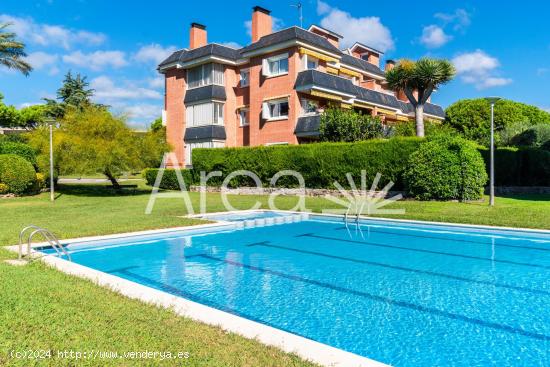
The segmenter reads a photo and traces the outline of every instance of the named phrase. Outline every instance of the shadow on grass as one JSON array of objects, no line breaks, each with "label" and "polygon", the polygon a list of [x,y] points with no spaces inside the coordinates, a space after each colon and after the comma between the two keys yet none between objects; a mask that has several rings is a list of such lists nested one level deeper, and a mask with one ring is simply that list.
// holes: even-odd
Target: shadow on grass
[{"label": "shadow on grass", "polygon": [[504,198],[517,200],[534,201],[545,201],[550,202],[550,194],[542,193],[534,193],[530,194],[497,194],[496,197],[497,201],[499,197]]},{"label": "shadow on grass", "polygon": [[59,184],[57,188],[58,196],[67,195],[95,197],[107,197],[130,196],[139,196],[148,195],[151,193],[151,189],[146,186],[139,186],[136,188],[124,188],[117,190],[110,185],[102,184]]}]

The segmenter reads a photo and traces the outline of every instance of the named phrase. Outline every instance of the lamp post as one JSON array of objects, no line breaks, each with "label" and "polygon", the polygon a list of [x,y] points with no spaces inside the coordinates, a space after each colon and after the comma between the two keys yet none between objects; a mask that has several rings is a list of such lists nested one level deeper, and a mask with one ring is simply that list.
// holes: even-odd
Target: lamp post
[{"label": "lamp post", "polygon": [[486,100],[490,103],[491,107],[491,117],[490,140],[490,206],[494,206],[495,202],[494,185],[495,184],[494,177],[494,106],[497,101],[501,99],[500,97],[487,97]]},{"label": "lamp post", "polygon": [[55,198],[54,197],[54,174],[53,153],[53,126],[56,122],[55,119],[49,119],[46,121],[49,126],[49,139],[50,167],[50,202],[54,202]]}]

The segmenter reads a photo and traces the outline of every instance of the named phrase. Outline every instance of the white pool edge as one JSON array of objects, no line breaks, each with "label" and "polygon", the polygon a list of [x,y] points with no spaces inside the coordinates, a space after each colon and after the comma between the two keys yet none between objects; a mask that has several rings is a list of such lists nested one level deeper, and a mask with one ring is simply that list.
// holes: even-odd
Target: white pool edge
[{"label": "white pool edge", "polygon": [[[182,316],[235,333],[249,339],[254,339],[266,345],[276,347],[286,352],[295,354],[304,359],[324,366],[345,367],[378,367],[387,366],[386,364],[294,334],[254,321],[164,292],[135,282],[50,255],[44,256],[38,251],[32,250],[31,256],[64,273],[89,280],[97,285],[102,286],[127,297],[160,307],[172,310],[178,315]],[[192,231],[197,229],[223,227],[234,223],[222,222],[209,224],[166,229],[124,233],[112,235],[84,237],[59,241],[64,244],[77,241],[82,242],[119,238],[131,236],[179,231]],[[10,251],[18,253],[18,245],[4,247]],[[47,246],[49,243],[35,243],[32,248]]]}]

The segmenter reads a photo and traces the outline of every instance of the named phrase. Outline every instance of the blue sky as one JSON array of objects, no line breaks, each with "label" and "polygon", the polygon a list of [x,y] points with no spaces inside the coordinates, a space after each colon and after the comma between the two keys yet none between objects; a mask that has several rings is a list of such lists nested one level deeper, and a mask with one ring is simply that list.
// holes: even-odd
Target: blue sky
[{"label": "blue sky", "polygon": [[[96,101],[111,105],[115,111],[126,113],[132,126],[142,128],[159,116],[162,106],[163,82],[155,69],[157,62],[174,50],[188,46],[188,25],[194,21],[207,25],[208,41],[244,46],[251,41],[247,29],[252,6],[259,5],[272,10],[278,29],[298,24],[297,10],[289,6],[296,0],[271,2],[261,1],[177,1],[147,2],[143,1],[67,0],[2,0],[0,7],[0,21],[13,21],[13,29],[27,45],[27,52],[35,70],[27,77],[0,68],[0,90],[5,96],[5,102],[19,107],[40,102],[43,97],[53,97],[68,69],[86,75],[96,91]],[[550,23],[547,19],[550,3],[541,1],[525,1],[520,5],[506,1],[495,6],[492,1],[421,1],[418,9],[411,7],[411,1],[363,1],[359,7],[356,1],[342,0],[303,0],[304,28],[315,22],[344,35],[344,45],[359,41],[386,52],[384,57],[395,59],[406,57],[415,59],[424,56],[451,58],[459,72],[456,79],[433,96],[433,102],[446,106],[459,99],[495,95],[533,104],[550,111]]]}]

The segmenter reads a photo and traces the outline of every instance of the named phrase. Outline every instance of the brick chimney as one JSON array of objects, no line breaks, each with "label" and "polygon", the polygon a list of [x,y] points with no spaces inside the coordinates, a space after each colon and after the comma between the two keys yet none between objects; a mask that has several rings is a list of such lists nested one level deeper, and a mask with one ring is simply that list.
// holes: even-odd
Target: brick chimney
[{"label": "brick chimney", "polygon": [[207,45],[207,37],[206,26],[196,23],[191,23],[190,33],[189,48],[192,49],[198,48]]},{"label": "brick chimney", "polygon": [[389,59],[387,60],[386,61],[384,70],[387,71],[391,70],[395,67],[395,63],[396,64],[394,60]]},{"label": "brick chimney", "polygon": [[253,7],[252,22],[252,42],[256,42],[262,37],[271,33],[272,33],[272,18],[270,14],[271,12],[268,10],[258,6]]}]

